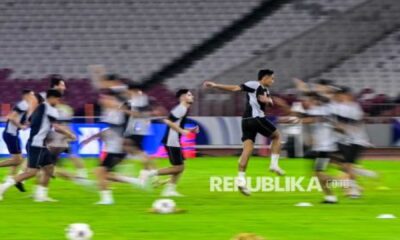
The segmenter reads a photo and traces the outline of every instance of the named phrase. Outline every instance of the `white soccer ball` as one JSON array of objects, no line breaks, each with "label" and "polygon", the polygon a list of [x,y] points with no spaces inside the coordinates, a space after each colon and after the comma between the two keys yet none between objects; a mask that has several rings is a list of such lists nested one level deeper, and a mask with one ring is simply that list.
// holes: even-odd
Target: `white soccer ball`
[{"label": "white soccer ball", "polygon": [[91,230],[89,225],[84,223],[73,223],[75,224],[70,224],[66,230],[66,238],[69,240],[89,240],[91,239],[93,235],[93,231]]},{"label": "white soccer ball", "polygon": [[171,199],[159,199],[155,201],[152,206],[153,208],[157,213],[166,214],[174,212],[176,207],[176,203]]}]

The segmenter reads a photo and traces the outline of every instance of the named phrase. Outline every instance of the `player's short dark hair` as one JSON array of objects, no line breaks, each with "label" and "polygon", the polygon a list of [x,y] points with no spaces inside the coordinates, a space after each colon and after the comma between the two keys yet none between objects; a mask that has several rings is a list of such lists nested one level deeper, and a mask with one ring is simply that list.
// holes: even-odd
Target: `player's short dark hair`
[{"label": "player's short dark hair", "polygon": [[319,98],[320,95],[316,92],[314,91],[308,91],[310,92],[305,92],[303,95],[306,97],[311,98],[315,98],[313,99]]},{"label": "player's short dark hair", "polygon": [[179,98],[183,95],[186,94],[191,90],[187,89],[179,89],[176,93],[176,98],[180,99]]},{"label": "player's short dark hair", "polygon": [[34,95],[36,98],[39,104],[43,103],[45,99],[44,100],[43,96],[38,93],[35,93]]},{"label": "player's short dark hair", "polygon": [[54,97],[55,98],[60,98],[62,97],[62,93],[59,91],[55,89],[50,89],[48,90],[47,90],[46,94],[46,98]]},{"label": "player's short dark hair", "polygon": [[21,93],[23,95],[29,94],[33,92],[31,89],[23,89]]},{"label": "player's short dark hair", "polygon": [[306,93],[303,95],[319,102],[324,103],[328,103],[330,101],[329,98],[326,97],[322,95],[317,92],[313,91],[311,91]]},{"label": "player's short dark hair", "polygon": [[261,69],[260,71],[259,69],[258,76],[258,80],[260,80],[265,76],[270,76],[274,74],[274,71],[269,69]]},{"label": "player's short dark hair", "polygon": [[54,87],[59,85],[60,83],[64,81],[64,79],[61,75],[57,74],[54,74],[49,76],[50,78],[50,88],[54,88]]},{"label": "player's short dark hair", "polygon": [[120,76],[116,74],[110,73],[112,74],[107,74],[104,76],[104,80],[109,81],[118,81],[120,80]]},{"label": "player's short dark hair", "polygon": [[109,88],[105,89],[100,89],[100,93],[101,95],[105,95],[116,96],[116,91],[115,93],[112,89],[108,89]]},{"label": "player's short dark hair", "polygon": [[328,86],[333,85],[333,81],[328,79],[319,79],[316,83],[320,85]]},{"label": "player's short dark hair", "polygon": [[336,87],[335,88],[335,93],[338,94],[351,94],[352,92],[351,88],[350,88],[346,86],[338,86]]},{"label": "player's short dark hair", "polygon": [[128,84],[128,88],[129,90],[142,89],[143,87],[143,85],[139,83],[135,82],[129,82]]}]

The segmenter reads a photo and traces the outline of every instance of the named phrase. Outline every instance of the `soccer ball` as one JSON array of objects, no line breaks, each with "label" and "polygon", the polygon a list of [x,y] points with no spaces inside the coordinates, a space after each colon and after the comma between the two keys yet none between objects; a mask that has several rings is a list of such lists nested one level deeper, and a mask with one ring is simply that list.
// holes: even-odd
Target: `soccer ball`
[{"label": "soccer ball", "polygon": [[158,213],[165,214],[166,214],[170,213],[175,212],[176,204],[172,199],[159,199],[155,201],[152,206],[154,211]]},{"label": "soccer ball", "polygon": [[93,235],[93,231],[91,230],[89,225],[84,223],[73,223],[75,224],[70,224],[66,230],[66,238],[69,240],[89,240],[91,239]]}]

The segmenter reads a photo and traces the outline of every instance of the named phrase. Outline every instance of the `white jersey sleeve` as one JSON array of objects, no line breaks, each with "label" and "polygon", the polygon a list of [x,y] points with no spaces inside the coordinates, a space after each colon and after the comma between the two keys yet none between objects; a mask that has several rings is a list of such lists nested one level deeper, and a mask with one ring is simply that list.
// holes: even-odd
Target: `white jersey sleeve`
[{"label": "white jersey sleeve", "polygon": [[21,101],[16,105],[16,109],[18,109],[18,111],[23,112],[29,111],[28,110],[29,106],[27,102],[25,101]]},{"label": "white jersey sleeve", "polygon": [[172,110],[170,114],[170,118],[172,118],[176,121],[178,119],[182,118],[187,114],[187,110],[188,110],[186,107],[181,104],[179,105]]},{"label": "white jersey sleeve", "polygon": [[249,81],[247,82],[246,82],[241,85],[240,86],[242,91],[247,92],[255,92],[260,85],[258,81]]},{"label": "white jersey sleeve", "polygon": [[50,121],[51,122],[57,121],[59,118],[59,113],[57,109],[53,107],[48,104],[47,105],[47,109],[46,114]]},{"label": "white jersey sleeve", "polygon": [[353,103],[350,107],[350,111],[347,111],[346,114],[351,119],[359,121],[363,119],[364,113],[360,105],[356,103]]}]

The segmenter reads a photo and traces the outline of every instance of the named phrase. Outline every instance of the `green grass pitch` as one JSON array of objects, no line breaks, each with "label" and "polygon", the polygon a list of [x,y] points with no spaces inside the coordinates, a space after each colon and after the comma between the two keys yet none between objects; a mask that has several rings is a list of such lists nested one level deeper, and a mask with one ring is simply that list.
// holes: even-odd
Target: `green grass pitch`
[{"label": "green grass pitch", "polygon": [[[151,192],[143,192],[128,185],[112,183],[116,204],[112,206],[99,206],[93,205],[99,198],[96,189],[88,189],[60,179],[51,182],[50,196],[61,201],[56,203],[35,203],[27,197],[32,193],[19,193],[14,187],[5,194],[5,198],[0,204],[0,240],[35,240],[66,239],[64,230],[69,223],[82,222],[90,224],[95,234],[93,239],[118,240],[150,239],[158,240],[187,239],[228,240],[238,233],[251,232],[262,236],[269,240],[315,240],[346,239],[359,240],[375,239],[396,240],[400,239],[400,219],[375,219],[379,214],[390,213],[400,217],[400,177],[399,170],[400,162],[392,161],[364,161],[364,166],[377,171],[381,176],[380,180],[360,179],[365,191],[363,198],[355,200],[345,198],[341,189],[336,191],[341,199],[338,205],[319,205],[322,195],[318,192],[294,192],[290,193],[274,192],[255,193],[250,197],[246,197],[237,192],[223,193],[209,191],[209,176],[236,176],[237,157],[225,157],[213,158],[209,157],[188,160],[184,174],[178,188],[186,197],[175,199],[179,207],[187,210],[186,214],[158,215],[147,212],[153,201],[159,198],[160,189],[155,189]],[[297,159],[292,161],[283,159],[280,164],[287,172],[288,176],[311,176],[311,161]],[[269,159],[255,157],[251,159],[248,171],[248,176],[273,176],[267,170]],[[294,207],[297,202],[310,202],[315,206],[307,208]],[[0,169],[0,177],[5,176],[8,169]],[[31,179],[27,184],[28,190],[32,190],[33,182]],[[381,191],[378,186],[387,186],[391,190]],[[163,159],[158,165],[165,166],[169,164]],[[94,166],[95,160],[87,160],[88,165]],[[126,167],[123,172],[128,172]]]}]

